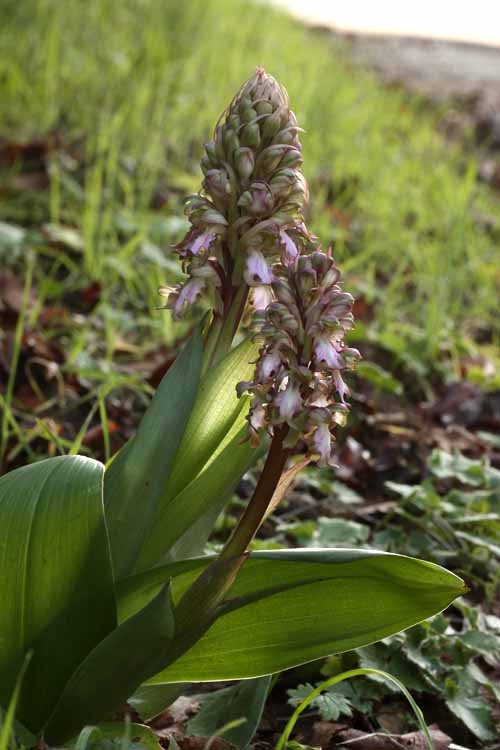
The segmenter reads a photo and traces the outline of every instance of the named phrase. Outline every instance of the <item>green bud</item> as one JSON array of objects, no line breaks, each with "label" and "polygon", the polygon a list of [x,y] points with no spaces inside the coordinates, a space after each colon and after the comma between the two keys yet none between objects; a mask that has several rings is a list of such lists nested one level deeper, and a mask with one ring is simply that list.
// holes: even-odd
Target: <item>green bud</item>
[{"label": "green bud", "polygon": [[247,124],[241,132],[241,143],[245,146],[253,148],[257,148],[260,142],[260,130],[258,124]]},{"label": "green bud", "polygon": [[223,138],[224,132],[223,128],[220,124],[216,129],[215,148],[215,159],[216,157],[215,165],[220,161],[225,161],[225,154],[223,142]]},{"label": "green bud", "polygon": [[214,198],[226,199],[230,192],[230,181],[226,171],[224,170],[212,170],[207,171],[204,183],[205,188]]},{"label": "green bud", "polygon": [[224,130],[223,139],[226,157],[227,158],[232,159],[234,152],[238,149],[240,144],[236,131],[230,129]]},{"label": "green bud", "polygon": [[253,151],[247,147],[241,147],[234,153],[234,162],[239,175],[244,180],[248,180],[251,176],[254,170],[255,162]]},{"label": "green bud", "polygon": [[218,224],[222,225],[227,226],[228,223],[225,217],[219,212],[213,209],[207,209],[203,214],[203,221],[208,224]]},{"label": "green bud", "polygon": [[253,105],[259,115],[269,115],[273,113],[274,109],[271,103],[267,101],[260,101]]},{"label": "green bud", "polygon": [[238,201],[238,206],[241,208],[248,209],[250,205],[251,207],[252,201],[252,194],[249,190],[245,190],[247,191],[243,192]]},{"label": "green bud", "polygon": [[[312,269],[306,270],[299,270],[297,274],[297,283],[301,294],[304,299],[307,299],[307,297],[315,286],[317,282],[316,275]],[[301,259],[299,257],[299,265]]]},{"label": "green bud", "polygon": [[332,264],[331,258],[321,252],[315,252],[310,255],[312,268],[316,271],[319,276],[321,276],[329,269]]},{"label": "green bud", "polygon": [[213,166],[210,160],[207,156],[203,156],[200,162],[200,165],[203,172],[205,174],[213,168]]},{"label": "green bud", "polygon": [[245,95],[240,98],[238,105],[239,103],[239,110],[242,111],[243,109],[250,108],[252,107],[253,103],[252,99],[247,95]]},{"label": "green bud", "polygon": [[272,139],[279,131],[281,127],[281,119],[282,115],[281,110],[282,108],[280,107],[273,112],[270,116],[263,121],[262,128],[262,135],[263,139],[268,140]]},{"label": "green bud", "polygon": [[210,141],[205,144],[205,150],[208,158],[214,167],[218,164],[218,160],[216,144],[214,141]]},{"label": "green bud", "polygon": [[282,161],[287,147],[281,144],[280,144],[270,146],[262,151],[257,161],[257,169],[266,175],[271,175]]},{"label": "green bud", "polygon": [[185,206],[185,212],[188,216],[192,216],[193,214],[202,212],[211,206],[210,202],[205,198],[198,195],[193,195],[195,196],[191,196]]},{"label": "green bud", "polygon": [[278,142],[283,143],[289,145],[299,146],[298,131],[301,129],[294,127],[287,127],[278,132],[275,139]]},{"label": "green bud", "polygon": [[278,279],[273,282],[273,290],[275,294],[278,301],[286,305],[294,304],[295,300],[294,296],[291,290],[289,285],[285,279]]},{"label": "green bud", "polygon": [[303,162],[302,156],[299,150],[294,148],[290,148],[283,157],[281,164],[282,167],[286,167],[295,168],[300,166]]},{"label": "green bud", "polygon": [[229,115],[226,121],[226,126],[231,129],[238,131],[239,127],[240,127],[241,123],[240,117],[236,114],[232,114],[230,115]]},{"label": "green bud", "polygon": [[247,123],[253,122],[256,118],[258,113],[257,112],[254,108],[250,107],[249,108],[245,108],[242,112],[241,117],[242,122]]}]

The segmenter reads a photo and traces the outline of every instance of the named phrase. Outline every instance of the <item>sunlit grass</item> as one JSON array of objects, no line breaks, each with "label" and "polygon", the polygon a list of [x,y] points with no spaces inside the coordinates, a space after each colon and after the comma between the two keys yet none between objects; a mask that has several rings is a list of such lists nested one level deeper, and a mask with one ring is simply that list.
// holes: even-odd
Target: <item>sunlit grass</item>
[{"label": "sunlit grass", "polygon": [[[1,133],[19,139],[56,135],[84,156],[85,174],[53,150],[51,169],[52,181],[46,208],[47,220],[77,226],[83,238],[81,273],[105,280],[109,305],[140,309],[157,320],[150,334],[171,340],[174,334],[168,316],[155,313],[157,284],[173,274],[168,264],[156,264],[151,254],[151,235],[164,247],[182,231],[178,222],[158,226],[158,216],[180,215],[181,197],[199,186],[198,159],[215,121],[237,88],[257,65],[263,65],[287,87],[304,134],[305,171],[312,189],[311,225],[325,245],[333,242],[350,286],[357,285],[376,306],[376,326],[382,331],[404,332],[413,325],[423,334],[423,355],[432,357],[459,332],[490,324],[496,305],[499,272],[494,270],[495,240],[477,217],[500,215],[498,203],[476,180],[476,161],[445,141],[436,128],[439,115],[399,90],[380,87],[373,76],[350,68],[343,50],[327,36],[308,32],[277,10],[241,0],[193,0],[187,3],[134,0],[94,2],[27,0],[22,3],[4,3],[3,52],[0,62],[4,94],[0,105]],[[9,207],[6,218],[19,217],[19,209]],[[151,205],[162,203],[159,215]]]}]

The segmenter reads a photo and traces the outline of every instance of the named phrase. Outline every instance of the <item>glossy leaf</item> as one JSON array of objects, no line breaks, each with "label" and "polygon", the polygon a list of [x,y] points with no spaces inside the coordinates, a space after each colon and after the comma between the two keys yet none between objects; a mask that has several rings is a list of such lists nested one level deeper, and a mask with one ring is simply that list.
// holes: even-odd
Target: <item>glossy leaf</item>
[{"label": "glossy leaf", "polygon": [[188,684],[182,683],[167,684],[141,685],[127,701],[139,715],[143,721],[151,720],[161,713],[186,691]]},{"label": "glossy leaf", "polygon": [[[367,550],[332,549],[328,550],[286,550],[252,553],[232,588],[223,613],[196,645],[149,682],[204,681],[250,678],[273,673],[334,653],[346,651],[372,642],[404,629],[442,610],[466,589],[461,579],[439,566],[412,558]],[[173,577],[172,594],[176,600],[207,564],[202,558],[157,568],[124,582],[119,592],[121,617],[129,616],[150,597],[166,577]]]},{"label": "glossy leaf", "polygon": [[168,654],[174,630],[174,619],[168,587],[164,587],[149,604],[114,630],[91,652],[74,673],[66,686],[45,730],[45,736],[51,743],[58,744],[74,736],[82,725],[99,722],[109,717],[116,708],[126,701],[136,688],[168,661]]},{"label": "glossy leaf", "polygon": [[243,425],[246,414],[242,412],[243,403],[248,409],[248,401],[239,399],[236,393],[236,386],[240,381],[249,379],[255,368],[258,347],[252,340],[245,340],[206,374],[200,385],[198,396],[176,457],[176,462],[168,484],[168,496],[172,498],[179,494],[199,473],[226,445],[227,437],[238,417]]},{"label": "glossy leaf", "polygon": [[107,535],[104,523],[102,497],[103,465],[88,458],[67,456],[50,459],[16,470],[0,479],[0,599],[4,603],[0,608],[0,703],[7,705],[19,669],[28,651],[33,650],[32,656],[15,716],[34,732],[43,726],[67,680],[81,661],[116,625],[115,601]]},{"label": "glossy leaf", "polygon": [[158,736],[148,726],[131,722],[127,723],[121,722],[103,722],[98,724],[84,727],[76,739],[65,743],[67,750],[125,750],[162,750]]},{"label": "glossy leaf", "polygon": [[[182,550],[186,555],[201,552],[215,520],[222,510],[242,475],[251,466],[258,456],[260,449],[252,448],[246,437],[247,432],[245,414],[242,419],[237,419],[235,427],[229,432],[229,442],[196,478],[161,510],[136,567],[146,569],[156,563],[177,545],[177,553],[183,535],[200,519],[210,516],[205,533],[198,527],[194,543],[197,549],[190,545],[188,550]],[[241,427],[242,420],[246,426]]]},{"label": "glossy leaf", "polygon": [[141,549],[153,526],[163,498],[172,467],[195,401],[200,378],[202,354],[202,342],[200,334],[196,332],[166,374],[141,422],[137,433],[113,461],[106,472],[105,481],[105,494],[106,516],[110,535],[115,576],[119,579],[132,571]]},{"label": "glossy leaf", "polygon": [[[271,684],[272,676],[266,676],[251,680],[246,680],[218,691],[204,694],[201,699],[201,708],[194,718],[189,721],[186,729],[188,734],[208,738],[218,734],[219,730],[234,721],[235,726],[223,732],[223,738],[240,750],[245,750],[251,741],[259,725]],[[241,718],[243,722],[238,723]]]}]

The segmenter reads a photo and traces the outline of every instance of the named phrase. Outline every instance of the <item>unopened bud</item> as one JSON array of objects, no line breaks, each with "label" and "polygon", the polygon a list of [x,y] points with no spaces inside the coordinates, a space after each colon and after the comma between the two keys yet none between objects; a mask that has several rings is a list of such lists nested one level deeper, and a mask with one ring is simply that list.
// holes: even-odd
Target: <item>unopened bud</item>
[{"label": "unopened bud", "polygon": [[303,129],[296,127],[286,127],[286,128],[278,132],[275,139],[281,143],[296,146],[294,147],[300,146],[300,142],[298,137],[298,133]]},{"label": "unopened bud", "polygon": [[210,141],[205,144],[205,149],[207,157],[214,167],[218,164],[216,144],[214,141]]},{"label": "unopened bud", "polygon": [[245,147],[240,147],[236,152],[234,156],[235,165],[239,175],[244,180],[248,180],[252,175],[255,165],[254,155],[252,149]]},{"label": "unopened bud", "polygon": [[260,101],[253,105],[259,115],[269,115],[273,113],[273,107],[271,103],[267,101]]},{"label": "unopened bud", "polygon": [[253,148],[257,148],[260,142],[260,130],[258,124],[254,123],[255,124],[249,124],[244,127],[240,135],[241,139],[241,143],[245,146]]},{"label": "unopened bud", "polygon": [[257,168],[263,175],[271,175],[282,162],[285,152],[289,147],[282,144],[277,144],[268,147],[261,153],[257,161]]},{"label": "unopened bud", "polygon": [[246,107],[241,113],[241,118],[242,122],[247,123],[251,123],[257,118],[258,114],[256,110],[252,107]]},{"label": "unopened bud", "polygon": [[208,224],[217,224],[227,226],[228,223],[225,217],[219,212],[213,209],[208,209],[203,214],[203,221]]},{"label": "unopened bud", "polygon": [[296,174],[294,170],[290,169],[284,169],[278,171],[272,178],[269,183],[271,190],[276,197],[286,197],[296,182]]},{"label": "unopened bud", "polygon": [[200,165],[203,173],[205,174],[213,168],[213,166],[211,162],[208,158],[207,156],[203,156],[200,161]]},{"label": "unopened bud", "polygon": [[318,273],[319,277],[322,277],[324,273],[328,270],[332,263],[331,259],[328,256],[321,252],[315,252],[310,255],[311,260],[311,264],[314,270]]},{"label": "unopened bud", "polygon": [[245,209],[250,213],[256,216],[264,215],[272,210],[274,202],[273,196],[266,183],[260,182],[252,183],[249,190],[243,193],[238,202],[238,206]]},{"label": "unopened bud", "polygon": [[220,125],[216,128],[215,135],[215,164],[221,161],[225,161],[225,154],[223,141],[224,131],[222,125]]},{"label": "unopened bud", "polygon": [[226,155],[226,159],[227,158],[231,159],[234,153],[240,146],[239,139],[237,135],[235,130],[229,129],[224,131],[223,140]]},{"label": "unopened bud", "polygon": [[300,166],[303,162],[302,156],[300,151],[292,147],[287,150],[283,157],[281,161],[281,167],[286,167],[295,168]]},{"label": "unopened bud", "polygon": [[297,282],[301,295],[306,299],[316,285],[316,274],[311,270],[303,270],[298,272],[297,277]]},{"label": "unopened bud", "polygon": [[227,199],[230,192],[230,181],[226,171],[224,170],[216,170],[212,169],[206,173],[204,184],[205,189],[213,196],[222,199]]},{"label": "unopened bud", "polygon": [[275,294],[277,300],[285,305],[294,304],[294,296],[292,291],[289,285],[285,279],[276,279],[273,284],[273,290]]},{"label": "unopened bud", "polygon": [[232,129],[237,132],[240,127],[241,123],[240,117],[235,113],[230,115],[229,114],[227,121],[226,120],[227,127]]},{"label": "unopened bud", "polygon": [[265,120],[262,129],[262,135],[263,139],[268,140],[272,139],[279,131],[281,129],[282,115],[282,107],[279,107]]}]

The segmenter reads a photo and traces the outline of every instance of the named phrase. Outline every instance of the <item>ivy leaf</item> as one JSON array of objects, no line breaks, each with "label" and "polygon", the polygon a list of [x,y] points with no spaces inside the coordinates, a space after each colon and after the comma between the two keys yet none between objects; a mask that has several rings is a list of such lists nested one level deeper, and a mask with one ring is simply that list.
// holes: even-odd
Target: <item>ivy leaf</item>
[{"label": "ivy leaf", "polygon": [[475,682],[467,671],[462,673],[457,683],[450,679],[445,680],[444,691],[447,696],[445,701],[447,706],[453,714],[459,718],[475,736],[484,741],[488,741],[494,739],[496,735],[491,709],[487,702],[478,695]]},{"label": "ivy leaf", "polygon": [[471,630],[461,635],[461,641],[469,648],[479,653],[486,654],[500,651],[500,638],[492,633],[488,633],[477,630]]}]

